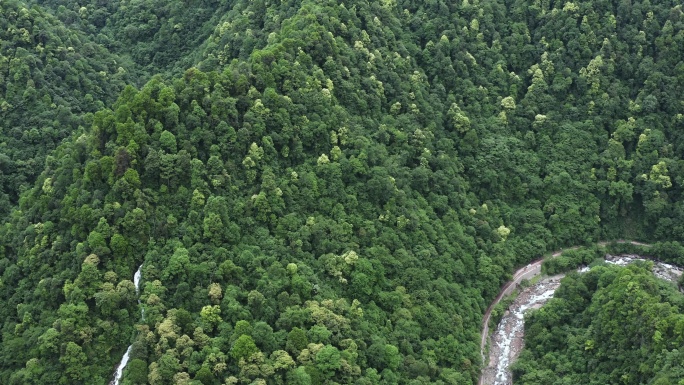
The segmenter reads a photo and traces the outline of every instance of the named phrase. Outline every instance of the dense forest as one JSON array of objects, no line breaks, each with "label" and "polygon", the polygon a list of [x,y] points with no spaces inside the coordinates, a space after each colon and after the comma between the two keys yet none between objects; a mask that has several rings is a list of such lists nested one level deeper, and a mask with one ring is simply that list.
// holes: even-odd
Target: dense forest
[{"label": "dense forest", "polygon": [[[481,316],[513,268],[556,248],[625,237],[658,243],[669,260],[683,263],[684,217],[684,13],[678,1],[580,0],[573,2],[502,0],[417,1],[311,0],[30,1],[4,0],[0,6],[0,212],[4,218],[0,226],[0,384],[107,384],[127,345],[133,344],[122,384],[475,384],[482,365],[479,346]],[[516,372],[523,383],[544,383],[554,364],[541,353],[554,351],[558,361],[568,362],[564,339],[575,338],[572,350],[592,339],[595,345],[567,373],[593,372],[592,383],[669,381],[681,372],[675,348],[681,347],[681,299],[644,274],[644,267],[602,269],[563,285],[569,293],[582,284],[581,305],[558,301],[533,319],[532,344]],[[614,358],[608,334],[594,336],[590,318],[612,313],[605,303],[624,300],[629,283],[656,313],[661,342],[646,340],[638,352],[626,342]],[[637,335],[652,338],[639,313],[626,318]],[[569,313],[583,314],[561,330],[541,333]],[[131,279],[141,264],[143,285],[139,297]],[[624,324],[599,323],[606,333]],[[613,307],[629,313],[629,301]]]},{"label": "dense forest", "polygon": [[67,28],[48,12],[39,8],[29,8],[15,1],[1,1],[0,6],[0,215],[4,217],[17,202],[20,192],[30,187],[43,170],[46,157],[61,141],[90,124],[85,114],[98,111],[113,103],[125,86],[134,80],[131,66],[101,45],[94,42],[92,37]]}]

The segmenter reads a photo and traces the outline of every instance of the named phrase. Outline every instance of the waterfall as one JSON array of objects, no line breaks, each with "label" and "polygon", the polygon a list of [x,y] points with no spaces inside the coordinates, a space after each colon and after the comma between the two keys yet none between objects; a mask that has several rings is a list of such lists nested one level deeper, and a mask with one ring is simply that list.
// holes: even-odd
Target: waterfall
[{"label": "waterfall", "polygon": [[121,361],[116,370],[114,380],[109,384],[118,385],[122,379],[123,371],[129,360],[130,354],[131,348],[132,350],[132,345],[129,345]]},{"label": "waterfall", "polygon": [[[123,375],[123,371],[128,363],[130,357],[130,353],[132,349],[132,345],[129,345],[116,370],[114,375],[114,379],[110,383],[110,385],[119,385]],[[134,275],[134,283],[136,294],[138,297],[138,304],[141,309],[141,316],[144,321],[144,309],[139,305],[141,304],[139,296],[140,292],[140,286],[142,273],[141,270],[143,265],[141,264],[137,270]]]},{"label": "waterfall", "polygon": [[[141,270],[143,265],[141,264],[137,270],[134,275],[134,286],[135,284],[136,295],[140,296],[139,295],[140,288],[141,274],[142,274]],[[140,303],[140,301],[138,298],[138,303]]]},{"label": "waterfall", "polygon": [[145,318],[145,311],[143,307],[141,306],[141,302],[139,296],[140,287],[141,275],[142,274],[141,270],[143,265],[141,264],[138,269],[134,275],[134,284],[136,289],[136,293],[138,297],[138,304],[140,308],[141,312],[141,318],[144,322]]}]

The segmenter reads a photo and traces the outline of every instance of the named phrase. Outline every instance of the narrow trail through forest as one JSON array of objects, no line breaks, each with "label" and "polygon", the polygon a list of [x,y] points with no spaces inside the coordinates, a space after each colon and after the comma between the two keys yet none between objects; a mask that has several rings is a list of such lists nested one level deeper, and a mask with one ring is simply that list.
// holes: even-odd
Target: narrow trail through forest
[{"label": "narrow trail through forest", "polygon": [[[485,354],[488,338],[489,340],[489,322],[491,317],[491,313],[494,307],[506,296],[512,293],[523,279],[530,279],[540,274],[542,264],[545,258],[543,257],[533,261],[527,265],[522,267],[515,272],[511,280],[504,285],[497,296],[489,306],[486,311],[483,317],[481,336],[481,348],[482,362],[487,364],[483,366],[482,372],[477,385],[485,385],[485,375],[490,368],[488,360],[486,360]],[[627,243],[638,246],[651,247],[651,245],[635,241],[622,240],[610,241],[605,241],[599,242],[595,245],[604,246],[610,243]],[[559,256],[566,251],[578,249],[580,245],[568,248],[561,249],[552,253],[550,257],[553,258]],[[543,291],[545,285],[543,284],[538,288]],[[513,333],[514,329],[508,332]],[[508,337],[508,342],[512,339]]]}]

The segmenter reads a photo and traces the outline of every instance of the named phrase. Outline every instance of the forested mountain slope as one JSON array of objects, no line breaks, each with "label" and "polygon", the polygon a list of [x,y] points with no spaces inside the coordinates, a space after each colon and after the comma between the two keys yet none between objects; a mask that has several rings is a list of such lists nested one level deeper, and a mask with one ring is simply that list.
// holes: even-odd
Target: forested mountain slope
[{"label": "forested mountain slope", "polygon": [[[677,203],[680,190],[681,170],[679,133],[682,127],[683,55],[682,8],[676,3],[654,5],[601,2],[583,2],[561,5],[519,3],[509,5],[489,1],[476,4],[393,2],[364,9],[363,4],[341,5],[325,10],[320,6],[301,6],[300,17],[281,21],[281,32],[268,35],[269,42],[294,40],[306,53],[312,51],[315,63],[337,85],[333,92],[341,104],[364,115],[388,115],[409,111],[413,106],[430,117],[420,129],[434,127],[445,130],[455,146],[473,191],[480,200],[494,200],[502,210],[515,209],[509,214],[520,235],[531,235],[530,242],[555,246],[613,237],[627,232],[634,236],[682,239],[681,210]],[[215,32],[201,65],[212,69],[253,48],[255,40],[224,26]],[[327,31],[333,34],[329,41],[343,41],[354,48],[347,56],[338,60],[325,45]],[[368,89],[373,78],[382,84],[378,108],[368,102],[375,92]],[[266,82],[281,64],[258,62]],[[416,75],[408,81],[394,73],[406,69]],[[397,17],[386,19],[377,16],[389,10]],[[273,17],[259,15],[267,26]]]},{"label": "forested mountain slope", "polygon": [[[681,240],[684,221],[680,200],[683,173],[679,136],[682,126],[684,15],[676,2],[634,4],[590,1],[567,3],[348,1],[270,1],[198,2],[198,13],[168,10],[169,14],[199,22],[186,39],[165,44],[173,17],[159,18],[158,29],[124,39],[118,14],[147,7],[146,2],[125,2],[109,8],[93,3],[76,29],[102,35],[148,70],[152,64],[165,72],[190,60],[198,65],[177,77],[156,76],[142,88],[127,87],[116,102],[95,113],[86,132],[59,146],[36,183],[0,230],[3,247],[0,252],[2,341],[0,382],[9,384],[106,383],[130,340],[135,342],[124,383],[248,383],[471,384],[480,372],[479,327],[481,315],[512,267],[556,247],[624,235],[656,240]],[[140,319],[131,277],[142,262],[144,287],[141,298],[146,318]],[[203,44],[194,45],[217,16],[220,20]],[[61,17],[75,11],[73,4],[54,10]],[[89,15],[102,11],[105,23],[92,21]],[[185,59],[167,55],[189,53]]]},{"label": "forested mountain slope", "polygon": [[261,27],[250,23],[253,14],[247,7],[250,2],[243,1],[209,0],[182,1],[178,0],[132,1],[96,1],[31,0],[49,10],[69,27],[80,30],[91,35],[113,52],[129,57],[150,75],[162,72],[180,73],[197,62],[197,53],[201,51],[206,39],[216,27],[222,25],[224,19],[231,20],[238,17],[242,20],[240,33],[261,33]]},{"label": "forested mountain slope", "polygon": [[85,114],[97,111],[112,103],[125,85],[133,81],[134,77],[129,74],[130,66],[85,35],[68,29],[48,13],[38,8],[30,8],[18,1],[8,0],[0,3],[0,216],[8,214],[11,204],[16,204],[20,191],[29,187],[44,168],[46,155],[80,126],[84,127],[91,124]]}]

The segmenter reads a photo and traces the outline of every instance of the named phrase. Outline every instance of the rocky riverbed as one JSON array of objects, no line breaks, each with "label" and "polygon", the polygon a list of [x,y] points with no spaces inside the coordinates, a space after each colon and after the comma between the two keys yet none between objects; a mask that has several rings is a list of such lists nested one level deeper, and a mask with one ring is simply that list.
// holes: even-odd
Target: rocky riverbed
[{"label": "rocky riverbed", "polygon": [[[676,283],[684,272],[684,269],[671,264],[657,261],[653,261],[653,272],[656,277],[672,282]],[[637,255],[621,255],[619,256],[607,255],[605,259],[609,263],[621,266],[625,266],[630,263],[637,261],[650,261]]]},{"label": "rocky riverbed", "polygon": [[[522,290],[508,309],[497,326],[495,333],[490,338],[488,364],[481,376],[479,383],[489,385],[507,385],[512,384],[512,376],[509,368],[518,356],[523,347],[524,337],[524,316],[527,311],[541,307],[551,298],[560,285],[560,281],[564,275],[560,275],[552,277],[544,278],[535,284]],[[676,283],[684,273],[684,269],[673,265],[653,260],[653,272],[657,277]],[[636,261],[649,261],[648,259],[635,255],[625,255],[617,256],[607,255],[605,259],[608,263],[625,266]],[[530,269],[530,265],[520,269],[516,275]],[[587,272],[589,267],[579,269],[579,272]]]},{"label": "rocky riverbed", "polygon": [[484,373],[481,383],[485,384],[504,385],[512,383],[511,373],[508,369],[510,365],[517,357],[523,347],[524,327],[524,314],[529,310],[541,307],[551,298],[560,285],[561,275],[544,279],[533,285],[524,289],[516,298],[504,315],[491,339],[489,357],[489,364]]}]

